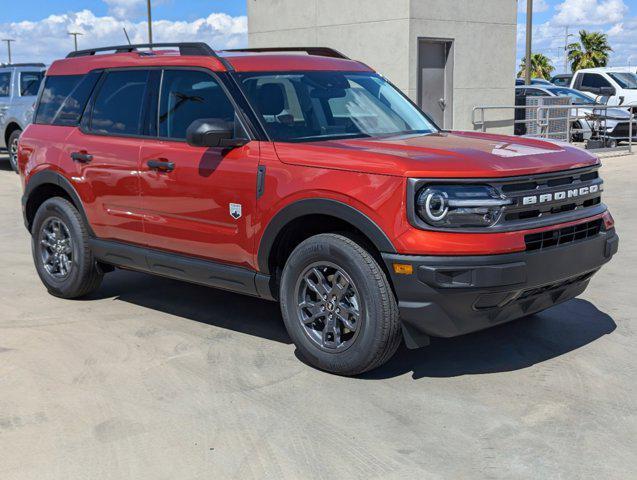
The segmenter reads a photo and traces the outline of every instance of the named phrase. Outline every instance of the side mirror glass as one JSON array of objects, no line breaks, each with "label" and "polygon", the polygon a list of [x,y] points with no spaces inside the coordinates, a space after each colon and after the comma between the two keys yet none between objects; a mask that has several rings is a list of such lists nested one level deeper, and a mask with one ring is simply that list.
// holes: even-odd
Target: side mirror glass
[{"label": "side mirror glass", "polygon": [[189,145],[200,147],[211,147],[234,148],[245,145],[249,140],[246,138],[236,138],[233,123],[217,118],[210,118],[208,119],[200,119],[193,121],[186,131],[186,140]]}]

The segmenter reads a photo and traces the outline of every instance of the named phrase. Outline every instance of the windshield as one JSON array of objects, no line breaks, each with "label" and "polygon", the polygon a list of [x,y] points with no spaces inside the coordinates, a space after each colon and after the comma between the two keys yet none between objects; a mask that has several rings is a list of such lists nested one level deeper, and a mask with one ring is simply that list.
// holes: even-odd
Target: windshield
[{"label": "windshield", "polygon": [[245,73],[238,76],[248,96],[257,110],[270,137],[276,141],[296,142],[326,140],[342,138],[357,138],[430,133],[437,131],[433,123],[388,82],[374,73],[317,72],[271,73]]},{"label": "windshield", "polygon": [[609,71],[608,75],[624,89],[637,89],[637,75],[633,73],[629,72],[620,72],[610,73]]},{"label": "windshield", "polygon": [[558,96],[569,96],[572,100],[573,104],[580,105],[594,105],[596,102],[592,99],[584,94],[576,90],[568,88],[550,88],[549,91],[554,94]]}]

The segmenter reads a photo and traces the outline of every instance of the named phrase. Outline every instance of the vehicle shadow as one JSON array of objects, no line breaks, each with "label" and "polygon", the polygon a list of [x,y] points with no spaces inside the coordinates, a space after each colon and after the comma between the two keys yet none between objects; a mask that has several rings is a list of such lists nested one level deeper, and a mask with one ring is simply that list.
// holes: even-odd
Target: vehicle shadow
[{"label": "vehicle shadow", "polygon": [[414,379],[429,377],[439,378],[512,371],[522,369],[546,361],[582,347],[615,330],[617,325],[610,316],[600,311],[590,302],[580,299],[575,299],[543,312],[526,318],[479,332],[450,339],[432,338],[430,346],[417,350],[408,350],[402,345],[394,358],[383,367],[361,376],[366,379],[379,379],[390,378],[411,372]]},{"label": "vehicle shadow", "polygon": [[[414,379],[426,377],[438,378],[512,371],[521,369],[546,361],[582,347],[615,330],[616,324],[610,316],[600,311],[589,301],[575,299],[533,316],[479,332],[451,339],[433,338],[430,346],[417,350],[408,350],[403,344],[393,359],[380,368],[358,377],[367,380],[387,379],[411,372]],[[140,273],[118,270],[107,275],[101,288],[85,300],[111,298],[194,321],[287,344],[292,343],[285,329],[277,303],[267,301],[210,288]],[[296,355],[303,361],[297,350]]]},{"label": "vehicle shadow", "polygon": [[292,344],[283,323],[279,307],[276,303],[220,290],[141,273],[119,270],[105,276],[104,282],[98,290],[84,299],[89,300],[110,298],[198,322],[287,344]]},{"label": "vehicle shadow", "polygon": [[9,160],[9,156],[5,154],[2,152],[0,152],[0,171],[13,171]]}]

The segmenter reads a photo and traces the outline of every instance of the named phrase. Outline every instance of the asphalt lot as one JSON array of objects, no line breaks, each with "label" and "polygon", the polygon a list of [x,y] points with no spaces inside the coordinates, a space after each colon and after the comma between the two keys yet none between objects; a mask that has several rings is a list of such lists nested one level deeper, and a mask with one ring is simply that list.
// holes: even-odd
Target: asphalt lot
[{"label": "asphalt lot", "polygon": [[341,378],[316,371],[299,361],[285,331],[276,304],[136,273],[118,272],[109,275],[98,293],[83,301],[63,301],[47,295],[32,266],[28,236],[21,222],[19,179],[0,156],[0,479],[27,479],[222,479],[435,478],[624,479],[637,477],[637,368],[637,292],[634,274],[637,264],[637,209],[634,184],[637,156],[605,159],[606,201],[611,207],[622,239],[618,256],[595,277],[584,296],[536,316],[476,334],[449,340],[434,340],[430,348],[417,351],[402,350],[386,367],[358,379]]}]

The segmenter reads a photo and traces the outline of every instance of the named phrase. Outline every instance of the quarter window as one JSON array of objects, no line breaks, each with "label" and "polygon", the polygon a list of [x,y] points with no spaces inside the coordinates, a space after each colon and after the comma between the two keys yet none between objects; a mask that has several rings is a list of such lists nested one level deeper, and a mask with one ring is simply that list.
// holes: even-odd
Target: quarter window
[{"label": "quarter window", "polygon": [[46,77],[44,86],[35,117],[35,124],[49,124],[63,126],[74,126],[78,124],[90,95],[99,76],[98,72],[85,75],[75,75],[53,76]]},{"label": "quarter window", "polygon": [[141,131],[143,104],[149,72],[144,70],[122,70],[120,71],[111,71],[107,73],[94,102],[90,124],[90,129],[97,133],[120,135],[139,135]]},{"label": "quarter window", "polygon": [[185,139],[187,130],[193,121],[200,119],[213,118],[221,119],[231,123],[235,122],[235,115],[234,108],[221,86],[211,75],[203,71],[187,70],[165,70],[163,75],[159,110],[158,115],[158,131],[160,137],[174,139]]},{"label": "quarter window", "polygon": [[8,97],[10,94],[11,72],[2,72],[4,73],[0,73],[0,97]]}]

